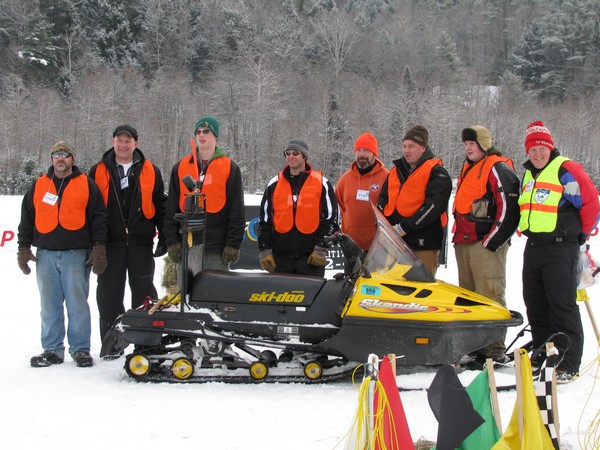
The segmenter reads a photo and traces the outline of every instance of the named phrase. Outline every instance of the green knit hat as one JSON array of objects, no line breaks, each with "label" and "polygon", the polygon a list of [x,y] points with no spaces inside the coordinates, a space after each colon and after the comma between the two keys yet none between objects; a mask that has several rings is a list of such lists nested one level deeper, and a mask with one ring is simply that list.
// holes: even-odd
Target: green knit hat
[{"label": "green knit hat", "polygon": [[199,119],[196,123],[194,130],[194,136],[199,128],[207,128],[211,130],[217,139],[219,138],[219,129],[220,125],[216,118],[210,116],[206,116]]}]

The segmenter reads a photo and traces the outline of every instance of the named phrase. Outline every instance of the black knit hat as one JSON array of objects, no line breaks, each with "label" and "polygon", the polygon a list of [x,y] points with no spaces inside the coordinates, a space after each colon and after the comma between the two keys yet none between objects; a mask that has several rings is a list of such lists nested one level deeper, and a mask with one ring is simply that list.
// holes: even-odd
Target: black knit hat
[{"label": "black knit hat", "polygon": [[298,139],[294,139],[289,142],[286,147],[284,151],[284,157],[285,155],[285,151],[290,150],[296,150],[302,153],[306,161],[308,158],[308,146],[306,142],[302,140]]}]

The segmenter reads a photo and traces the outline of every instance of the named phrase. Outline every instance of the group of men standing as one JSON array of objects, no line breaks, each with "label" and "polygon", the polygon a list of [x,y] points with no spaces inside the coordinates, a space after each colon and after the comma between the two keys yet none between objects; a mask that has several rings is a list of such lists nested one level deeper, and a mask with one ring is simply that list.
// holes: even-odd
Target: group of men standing
[{"label": "group of men standing", "polygon": [[[156,298],[153,258],[167,254],[177,263],[181,258],[181,240],[175,214],[183,211],[188,189],[182,180],[190,174],[200,191],[206,195],[207,227],[205,240],[189,248],[189,266],[193,273],[203,268],[226,270],[238,259],[245,226],[243,189],[240,169],[218,145],[220,123],[210,115],[196,121],[192,152],[173,166],[167,198],[160,170],[138,150],[138,132],[130,125],[120,125],[113,133],[113,146],[86,175],[73,165],[75,150],[62,141],[51,149],[52,167],[36,181],[24,198],[18,236],[18,265],[25,274],[29,273],[28,261],[36,261],[42,308],[42,354],[32,357],[31,366],[41,367],[64,362],[64,329],[63,302],[67,304],[69,352],[79,367],[91,366],[88,295],[90,267],[98,276],[97,298],[102,339],[124,309],[123,296],[127,277],[132,293],[132,307],[140,307],[146,297]],[[560,333],[555,342],[566,353],[558,368],[570,380],[578,372],[583,346],[583,333],[576,298],[578,251],[596,225],[600,210],[597,190],[581,166],[559,155],[549,130],[539,121],[527,127],[525,145],[528,159],[524,178],[520,183],[511,160],[494,147],[489,129],[477,124],[461,130],[466,156],[455,188],[453,237],[460,285],[505,305],[506,261],[510,238],[519,226],[527,238],[523,270],[523,293],[535,346],[543,344],[553,333]],[[354,162],[334,186],[308,163],[309,148],[305,140],[293,139],[284,149],[285,166],[267,185],[259,208],[259,262],[266,271],[324,277],[327,253],[325,238],[341,229],[367,251],[375,235],[376,223],[371,207],[377,206],[431,273],[435,275],[446,231],[452,180],[439,158],[430,150],[428,129],[418,124],[405,132],[401,156],[389,171],[380,159],[377,139],[369,132],[361,134],[354,143]],[[504,337],[477,352],[475,360],[505,361]],[[158,243],[153,253],[153,242],[157,233]],[[37,247],[37,255],[32,255],[31,246]]]},{"label": "group of men standing", "polygon": [[[27,275],[31,272],[29,261],[36,262],[36,277],[41,299],[41,337],[43,352],[30,358],[33,367],[45,367],[63,362],[65,354],[65,328],[64,305],[68,316],[66,333],[71,356],[78,367],[91,367],[94,360],[90,354],[91,326],[88,300],[90,270],[99,276],[96,295],[98,305],[100,335],[103,340],[116,319],[124,312],[124,296],[127,279],[131,290],[132,308],[141,307],[146,299],[157,299],[157,291],[154,285],[155,258],[167,253],[177,262],[181,248],[178,222],[174,219],[175,213],[183,210],[186,189],[181,179],[190,173],[207,196],[207,237],[202,253],[192,246],[191,266],[227,270],[238,258],[245,225],[242,182],[239,168],[216,144],[219,133],[219,123],[214,117],[206,116],[197,122],[194,133],[197,150],[182,159],[172,168],[168,198],[165,193],[161,171],[145,157],[138,147],[138,131],[130,125],[120,125],[113,132],[112,147],[85,175],[74,163],[76,150],[65,142],[57,142],[50,151],[52,166],[33,185],[23,199],[18,235],[18,266]],[[120,357],[120,353],[104,357],[110,359]],[[37,255],[32,254],[31,246],[37,247]],[[154,251],[154,240],[157,234],[158,242]]]},{"label": "group of men standing", "polygon": [[[465,158],[457,182],[453,207],[454,225],[452,233],[460,286],[490,298],[505,306],[507,254],[511,237],[518,228],[528,238],[524,254],[523,277],[523,294],[534,347],[539,349],[552,338],[562,355],[557,377],[562,382],[569,382],[578,373],[583,350],[583,331],[579,309],[576,303],[578,252],[598,222],[600,211],[597,188],[580,165],[560,155],[549,130],[538,120],[526,128],[525,147],[527,158],[523,180],[519,181],[512,161],[494,147],[490,131],[481,125],[473,125],[462,130]],[[375,230],[369,203],[378,207],[432,274],[436,273],[447,222],[447,211],[452,188],[450,176],[430,149],[428,131],[418,124],[407,131],[403,140],[403,157],[394,161],[389,174],[378,158],[377,140],[369,133],[362,134],[355,142],[355,163],[339,180],[336,189],[342,219],[341,230],[354,238],[364,250],[368,249]],[[476,352],[472,364],[478,368],[489,358],[501,363],[506,362],[505,333],[501,338]]]}]

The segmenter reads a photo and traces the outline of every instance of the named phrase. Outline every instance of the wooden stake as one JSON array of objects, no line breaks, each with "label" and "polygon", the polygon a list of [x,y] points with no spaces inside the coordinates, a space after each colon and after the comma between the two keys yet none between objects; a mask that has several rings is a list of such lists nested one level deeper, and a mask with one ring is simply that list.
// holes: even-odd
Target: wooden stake
[{"label": "wooden stake", "polygon": [[524,417],[522,394],[522,389],[523,382],[522,378],[521,349],[519,348],[514,350],[515,375],[516,383],[516,399],[518,410],[519,439],[519,442],[522,442],[523,430],[524,422],[523,415]]},{"label": "wooden stake", "polygon": [[395,380],[397,372],[396,369],[396,355],[395,353],[391,353],[386,355],[388,358],[390,362],[394,378]]},{"label": "wooden stake", "polygon": [[600,344],[600,332],[597,324],[591,307],[589,303],[589,297],[585,289],[580,289],[582,290],[578,290],[577,297],[578,300],[582,300],[585,305],[596,337],[596,341]]},{"label": "wooden stake", "polygon": [[[557,397],[556,368],[552,371],[552,389],[551,393],[552,397],[551,404],[551,409],[553,413],[554,419],[555,428],[556,430],[558,443],[560,444],[560,431],[559,418]],[[556,353],[556,350],[553,342],[546,343],[546,344],[546,356]]]},{"label": "wooden stake", "polygon": [[494,417],[499,431],[501,436],[503,434],[497,394],[497,389],[495,379],[495,373],[493,369],[494,363],[492,358],[486,358],[486,369],[488,374],[490,394],[490,398]]}]

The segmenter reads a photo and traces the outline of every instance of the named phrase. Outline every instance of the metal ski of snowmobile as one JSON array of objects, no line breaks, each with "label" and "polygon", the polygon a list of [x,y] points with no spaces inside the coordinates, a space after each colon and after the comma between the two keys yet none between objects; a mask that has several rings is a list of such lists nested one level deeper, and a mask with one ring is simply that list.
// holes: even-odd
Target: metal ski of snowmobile
[{"label": "metal ski of snowmobile", "polygon": [[477,350],[498,339],[506,328],[523,324],[522,316],[483,296],[435,279],[378,210],[373,210],[378,222],[377,233],[366,257],[350,237],[340,233],[328,238],[328,245],[340,244],[346,260],[346,271],[329,280],[315,277],[283,274],[247,273],[203,270],[190,277],[187,268],[187,257],[192,235],[203,235],[206,223],[203,198],[190,176],[185,212],[175,217],[181,222],[182,244],[182,260],[180,275],[181,300],[180,305],[127,311],[105,339],[101,354],[113,354],[134,343],[136,350],[126,358],[125,369],[129,375],[139,380],[160,381],[289,381],[320,382],[346,375],[371,353],[404,355],[397,364],[408,366],[424,366],[457,363],[464,355]]}]

